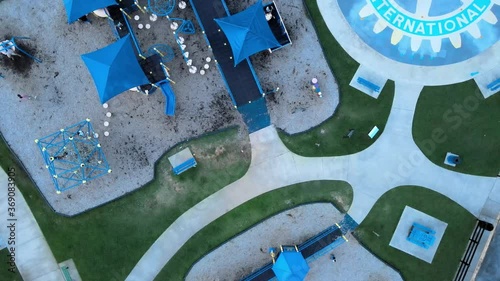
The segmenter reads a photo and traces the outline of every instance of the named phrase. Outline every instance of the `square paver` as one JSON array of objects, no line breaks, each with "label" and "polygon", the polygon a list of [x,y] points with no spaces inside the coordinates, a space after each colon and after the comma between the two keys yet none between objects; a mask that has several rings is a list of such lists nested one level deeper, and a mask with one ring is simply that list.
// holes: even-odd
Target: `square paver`
[{"label": "square paver", "polygon": [[[442,238],[447,227],[447,223],[446,223],[426,214],[408,206],[406,206],[402,214],[398,224],[389,245],[411,255],[416,257],[431,264],[435,254]],[[424,248],[412,243],[406,239],[414,222],[436,231],[434,244],[427,249]]]},{"label": "square paver", "polygon": [[[377,99],[386,83],[388,79],[379,75],[371,70],[367,68],[362,65],[360,65],[357,70],[350,83],[350,87],[351,86],[372,97]],[[369,82],[374,85],[379,87],[379,92],[372,89],[365,85],[361,84],[357,79],[360,78]]]}]

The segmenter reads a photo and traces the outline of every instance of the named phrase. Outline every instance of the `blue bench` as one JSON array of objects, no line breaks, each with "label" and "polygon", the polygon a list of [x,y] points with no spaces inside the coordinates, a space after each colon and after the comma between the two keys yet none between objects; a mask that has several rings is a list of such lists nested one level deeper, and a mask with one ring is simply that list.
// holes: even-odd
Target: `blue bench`
[{"label": "blue bench", "polygon": [[499,78],[487,85],[487,88],[492,91],[494,91],[500,88],[500,78]]},{"label": "blue bench", "polygon": [[175,167],[173,167],[173,172],[177,175],[178,175],[187,170],[193,167],[196,167],[197,163],[195,159],[193,158],[190,159]]},{"label": "blue bench", "polygon": [[380,87],[369,81],[361,77],[358,77],[357,80],[358,83],[362,85],[367,87],[375,92],[380,92]]},{"label": "blue bench", "polygon": [[178,175],[187,170],[193,167],[196,167],[197,163],[189,148],[185,148],[179,152],[169,157],[168,158],[169,162],[171,163],[173,172],[177,175]]}]

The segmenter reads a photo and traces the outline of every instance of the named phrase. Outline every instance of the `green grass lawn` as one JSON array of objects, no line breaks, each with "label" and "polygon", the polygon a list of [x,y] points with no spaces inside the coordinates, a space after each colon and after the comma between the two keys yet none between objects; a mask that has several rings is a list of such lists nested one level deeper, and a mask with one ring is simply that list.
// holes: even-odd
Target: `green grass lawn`
[{"label": "green grass lawn", "polygon": [[166,280],[183,280],[191,267],[195,262],[226,241],[257,224],[263,220],[285,210],[304,204],[316,202],[330,202],[343,213],[347,212],[352,202],[353,196],[353,192],[351,187],[348,183],[341,181],[312,181],[297,184],[281,188],[261,195],[239,206],[211,223],[193,236],[174,256],[166,265],[155,280],[161,281]]},{"label": "green grass lawn", "polygon": [[0,250],[0,280],[5,281],[21,281],[23,280],[20,275],[16,268],[14,268],[14,273],[8,270],[12,267],[6,262],[9,262],[9,256],[8,258],[9,253],[7,249],[2,249],[4,250]]},{"label": "green grass lawn", "polygon": [[[500,151],[499,147],[500,137],[500,93],[484,99],[474,81],[470,81],[454,85],[435,87],[425,87],[421,94],[417,104],[413,126],[413,137],[419,147],[430,160],[437,165],[459,172],[485,176],[496,176],[500,171]],[[452,152],[461,156],[463,162],[455,168],[448,166],[443,163],[446,152]]]},{"label": "green grass lawn", "polygon": [[[155,180],[133,193],[118,200],[78,216],[69,218],[58,215],[51,210],[27,176],[14,159],[4,142],[0,142],[0,163],[5,171],[9,167],[16,167],[16,182],[35,216],[58,262],[73,258],[83,280],[123,281],[145,252],[168,226],[179,216],[201,200],[244,175],[250,165],[250,148],[248,134],[237,129],[231,129],[186,143],[197,158],[198,166],[184,173],[179,177],[173,175],[167,157],[182,147],[177,147],[158,160],[155,169]],[[0,280],[9,280],[3,278],[5,272],[1,271]]]},{"label": "green grass lawn", "polygon": [[[409,281],[421,281],[452,280],[462,257],[475,224],[475,219],[473,215],[453,201],[442,195],[426,188],[411,186],[406,186],[393,189],[384,194],[376,203],[366,218],[355,231],[355,235],[377,256],[400,271],[404,280]],[[430,264],[394,248],[389,245],[393,233],[398,223],[403,210],[406,205],[416,209],[447,223],[447,227],[432,263]],[[379,237],[372,232],[378,233]]]},{"label": "green grass lawn", "polygon": [[[381,129],[380,135],[384,128],[391,108],[394,95],[394,85],[393,81],[388,81],[377,100],[353,88],[349,84],[359,65],[359,64],[348,55],[332,36],[319,11],[316,0],[305,0],[304,2],[309,11],[326,59],[338,83],[340,95],[340,103],[333,116],[318,126],[304,133],[289,135],[282,131],[279,132],[280,137],[288,149],[300,155],[307,156],[333,156],[350,154],[358,152],[370,146],[377,138],[370,139],[367,134],[375,125]],[[355,129],[354,135],[349,139],[343,138],[350,129]]]}]

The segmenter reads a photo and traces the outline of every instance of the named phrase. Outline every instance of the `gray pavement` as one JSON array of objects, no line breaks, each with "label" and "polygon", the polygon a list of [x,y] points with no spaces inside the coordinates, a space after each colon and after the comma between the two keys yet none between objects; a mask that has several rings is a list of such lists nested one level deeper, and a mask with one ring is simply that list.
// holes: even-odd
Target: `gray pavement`
[{"label": "gray pavement", "polygon": [[[394,104],[384,131],[376,142],[369,148],[356,154],[338,157],[308,158],[295,155],[286,148],[280,140],[274,127],[268,127],[250,135],[252,147],[252,162],[245,176],[210,196],[183,214],[171,225],[164,232],[147,251],[125,280],[152,281],[170,259],[194,234],[219,217],[247,201],[266,192],[299,182],[322,179],[347,181],[353,186],[354,198],[349,214],[360,224],[379,197],[392,188],[402,185],[419,185],[435,190],[457,202],[476,216],[482,215],[489,220],[497,212],[499,182],[497,178],[482,177],[459,174],[436,166],[427,159],[413,141],[411,131],[415,107],[422,85],[437,85],[454,83],[470,79],[470,73],[475,71],[484,72],[491,70],[497,63],[492,57],[500,57],[500,42],[480,55],[461,63],[438,67],[424,67],[404,64],[393,61],[379,54],[362,42],[351,30],[339,10],[336,0],[317,0],[325,20],[332,33],[352,57],[374,72],[396,81],[396,90]],[[25,280],[62,280],[58,265],[22,195],[17,190],[17,240],[16,259],[19,270]],[[7,193],[3,191],[0,195],[0,206],[6,206]],[[5,173],[0,172],[0,186],[7,186]],[[5,239],[8,229],[0,227],[0,235]],[[0,220],[7,221],[7,214],[0,211]]]},{"label": "gray pavement", "polygon": [[429,66],[420,66],[401,63],[388,58],[379,53],[369,46],[354,32],[342,13],[338,5],[338,0],[317,0],[318,5],[327,26],[336,39],[344,48],[350,56],[360,63],[374,72],[394,81],[404,81],[424,85],[443,85],[452,84],[468,80],[472,78],[471,73],[488,73],[498,65],[498,60],[492,59],[500,57],[500,41],[482,53],[468,60],[457,63],[437,67]]},{"label": "gray pavement", "polygon": [[402,64],[386,58],[369,47],[354,33],[341,13],[336,0],[318,0],[319,7],[325,21],[333,35],[352,57],[364,66],[381,75],[396,81],[396,90],[394,104],[384,131],[377,141],[369,148],[354,155],[324,158],[307,158],[295,155],[285,148],[273,127],[268,127],[250,135],[252,147],[252,164],[244,177],[209,197],[188,211],[172,224],[152,246],[129,275],[127,280],[152,280],[174,254],[191,236],[213,220],[242,203],[265,192],[295,183],[318,179],[346,180],[352,185],[354,192],[354,199],[349,213],[358,223],[362,222],[378,198],[392,188],[403,185],[414,185],[423,186],[436,191],[452,199],[476,216],[481,216],[491,221],[498,212],[494,203],[498,201],[498,179],[460,174],[436,166],[427,159],[414,142],[412,136],[412,125],[414,112],[418,97],[424,85],[444,85],[469,80],[472,72],[488,72],[498,63],[490,58],[500,56],[500,42],[478,56],[463,62],[437,67],[428,67]]},{"label": "gray pavement", "polygon": [[[2,190],[0,193],[0,207],[2,210],[0,213],[0,222],[7,224],[14,223],[15,227],[11,229],[4,227],[0,227],[0,235],[5,241],[14,241],[15,245],[15,263],[24,281],[64,281],[58,265],[30,209],[20,191],[16,188],[14,197],[15,201],[14,210],[7,210],[9,201],[8,186],[8,175],[0,168],[0,186]],[[13,240],[6,239],[13,236]],[[11,211],[15,216],[10,216]],[[15,219],[15,221],[8,220]]]},{"label": "gray pavement", "polygon": [[[170,17],[191,20],[198,31],[194,34],[183,35],[192,63],[198,70],[197,74],[190,73],[169,26],[171,22],[165,17],[159,17],[153,22],[139,11],[132,14],[140,16],[140,20],[130,20],[143,53],[156,44],[169,45],[176,57],[166,64],[176,84],[171,86],[176,94],[176,113],[174,117],[165,116],[165,98],[161,91],[148,95],[128,91],[110,100],[106,109],[101,106],[93,80],[80,55],[105,47],[115,41],[108,19],[89,16],[93,24],[76,23],[68,25],[63,1],[36,1],[28,0],[0,1],[1,37],[26,36],[33,39],[18,41],[33,48],[33,53],[42,60],[41,64],[33,63],[26,72],[19,74],[0,61],[0,71],[5,78],[0,78],[0,128],[11,149],[16,153],[51,207],[59,213],[72,216],[113,200],[141,187],[153,179],[155,162],[167,151],[181,142],[232,126],[246,127],[243,120],[232,104],[214,60],[212,51],[208,47],[191,7],[181,10],[176,6]],[[305,20],[302,0],[291,0],[280,3],[280,12],[286,18],[293,44],[270,54],[266,51],[251,57],[264,92],[279,87],[278,93],[267,96],[270,116],[274,125],[290,133],[306,130],[321,123],[332,115],[338,103],[338,87],[325,59],[311,21]],[[80,121],[90,118],[112,172],[108,175],[87,181],[85,185],[57,194],[53,182],[38,148],[34,141]],[[228,1],[230,11],[240,11],[257,0]],[[324,96],[320,99],[313,93],[308,83],[312,77],[318,78]],[[37,96],[36,100],[19,100],[16,94]],[[199,72],[204,66],[206,57],[212,58],[203,76]],[[137,29],[138,24],[151,24],[151,29]],[[14,124],[30,124],[13,129]],[[149,1],[139,0],[144,6]],[[111,117],[106,116],[107,112],[112,113]]]},{"label": "gray pavement", "polygon": [[498,197],[498,179],[460,174],[437,166],[428,160],[413,141],[412,134],[413,117],[418,97],[424,85],[439,85],[452,84],[470,79],[473,72],[488,72],[498,63],[490,58],[500,56],[500,42],[478,56],[463,62],[437,67],[427,67],[403,64],[384,57],[366,45],[352,30],[342,14],[336,0],[318,0],[318,6],[330,31],[351,56],[365,67],[380,75],[396,81],[396,91],[392,110],[383,133],[375,143],[367,149],[353,155],[337,157],[307,158],[293,154],[283,145],[273,127],[268,127],[250,135],[252,150],[252,163],[245,176],[204,200],[177,219],[162,235],[143,256],[126,280],[152,280],[175,253],[192,235],[217,218],[235,207],[265,192],[295,183],[318,179],[345,180],[352,185],[354,192],[353,204],[348,213],[360,224],[377,200],[387,191],[400,185],[419,185],[436,191],[455,201],[474,215],[492,221],[496,218]]},{"label": "gray pavement", "polygon": [[280,140],[275,128],[271,126],[251,134],[252,160],[249,170],[242,178],[210,196],[189,210],[176,220],[155,242],[136,265],[126,280],[133,281],[153,280],[168,261],[190,237],[214,220],[243,203],[266,192],[296,183],[314,180],[345,180],[352,185],[354,192],[354,200],[348,213],[360,224],[377,200],[387,191],[400,185],[415,185],[427,187],[450,198],[471,212],[474,216],[479,216],[487,200],[497,195],[491,192],[498,179],[461,174],[438,167],[427,159],[413,141],[411,134],[411,125],[413,121],[413,114],[418,96],[422,87],[404,83],[396,83],[395,100],[385,130],[378,140],[369,148],[356,154],[337,157],[308,158],[296,155],[289,151]]}]

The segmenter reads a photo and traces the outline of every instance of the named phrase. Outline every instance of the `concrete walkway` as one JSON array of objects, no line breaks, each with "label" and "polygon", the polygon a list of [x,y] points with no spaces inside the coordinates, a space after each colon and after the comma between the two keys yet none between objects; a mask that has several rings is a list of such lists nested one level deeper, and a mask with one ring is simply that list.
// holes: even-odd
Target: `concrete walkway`
[{"label": "concrete walkway", "polygon": [[[62,274],[56,261],[30,209],[21,193],[16,186],[15,197],[15,217],[16,221],[7,221],[12,218],[7,211],[8,205],[8,177],[4,171],[0,168],[0,186],[1,190],[0,195],[0,220],[4,226],[15,222],[15,263],[24,281],[64,281]],[[3,226],[0,229],[0,235],[5,242],[12,235],[10,231],[7,227]],[[1,270],[7,270],[4,264]]]},{"label": "concrete walkway", "polygon": [[155,242],[136,265],[126,280],[131,281],[142,281],[153,280],[171,258],[194,234],[213,221],[234,208],[253,198],[266,192],[296,183],[314,180],[345,180],[353,187],[354,197],[349,213],[358,223],[362,222],[378,199],[390,189],[404,185],[416,185],[434,190],[450,198],[481,219],[492,221],[500,211],[500,180],[496,178],[474,176],[457,173],[437,166],[428,160],[413,141],[412,132],[413,117],[419,95],[424,85],[438,85],[451,84],[470,79],[470,73],[476,71],[487,71],[495,66],[496,62],[490,58],[500,56],[500,42],[481,54],[464,62],[446,66],[434,67],[424,67],[399,63],[384,57],[369,47],[353,32],[340,11],[336,0],[318,0],[318,4],[327,25],[339,43],[347,47],[347,51],[356,61],[390,79],[397,81],[393,106],[383,133],[375,143],[367,149],[356,154],[337,157],[307,158],[293,154],[283,145],[275,129],[271,126],[251,134],[252,158],[250,168],[242,178],[208,197],[178,218]]},{"label": "concrete walkway", "polygon": [[353,186],[354,198],[349,214],[360,224],[375,203],[387,191],[400,185],[417,185],[432,189],[450,198],[471,212],[474,216],[479,216],[488,198],[496,196],[492,191],[498,178],[480,177],[456,173],[436,166],[427,159],[413,141],[411,133],[411,128],[415,106],[422,87],[403,83],[396,83],[396,91],[394,103],[385,130],[378,140],[369,148],[356,154],[338,157],[310,158],[295,155],[286,148],[280,140],[274,127],[268,127],[250,135],[252,150],[252,158],[249,170],[242,178],[208,197],[178,218],[155,242],[137,264],[126,280],[131,281],[139,281],[152,280],[172,257],[194,234],[213,221],[234,208],[255,197],[269,191],[293,184],[313,180],[345,180]]}]

